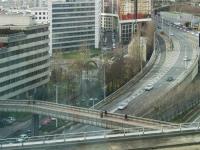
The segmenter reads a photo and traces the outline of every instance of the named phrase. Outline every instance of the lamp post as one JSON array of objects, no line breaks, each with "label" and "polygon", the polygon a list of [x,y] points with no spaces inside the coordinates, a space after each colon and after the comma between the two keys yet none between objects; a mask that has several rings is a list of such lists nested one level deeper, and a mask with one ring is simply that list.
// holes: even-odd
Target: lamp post
[{"label": "lamp post", "polygon": [[164,32],[164,22],[163,17],[161,17],[162,25],[162,29]]},{"label": "lamp post", "polygon": [[92,101],[92,109],[94,110],[95,101],[99,100],[96,98],[91,98],[88,100]]},{"label": "lamp post", "polygon": [[[56,104],[60,103],[58,101],[58,87],[62,87],[63,88],[62,86],[54,85],[56,89],[56,94],[55,92],[56,96]],[[58,126],[58,119],[57,118],[55,119],[56,123],[56,129]]]},{"label": "lamp post", "polygon": [[[58,86],[56,85],[55,84],[56,88],[56,104],[58,104]],[[56,129],[58,126],[58,119],[56,117]]]},{"label": "lamp post", "polygon": [[104,57],[102,52],[102,58],[103,72],[103,83],[104,81],[103,86],[103,93],[104,91],[103,95],[104,100],[106,96],[106,81],[105,68],[105,62]]}]

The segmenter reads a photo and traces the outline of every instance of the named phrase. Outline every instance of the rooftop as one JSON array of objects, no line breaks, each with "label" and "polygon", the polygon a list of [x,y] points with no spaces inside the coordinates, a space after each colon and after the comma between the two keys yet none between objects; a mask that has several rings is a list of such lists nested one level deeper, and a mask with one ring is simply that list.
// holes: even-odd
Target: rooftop
[{"label": "rooftop", "polygon": [[12,26],[28,26],[32,25],[36,23],[33,16],[29,15],[25,15],[11,14],[0,14],[0,20],[4,20],[2,21],[0,21],[0,26],[9,26],[7,25]]}]

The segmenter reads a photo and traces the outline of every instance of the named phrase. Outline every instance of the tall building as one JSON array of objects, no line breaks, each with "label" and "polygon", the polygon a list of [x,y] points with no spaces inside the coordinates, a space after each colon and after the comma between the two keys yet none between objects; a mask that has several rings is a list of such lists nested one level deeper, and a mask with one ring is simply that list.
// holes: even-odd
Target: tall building
[{"label": "tall building", "polygon": [[138,24],[142,22],[144,23],[148,21],[151,21],[152,5],[152,0],[119,0],[119,26],[120,38],[121,42],[125,44],[129,43],[133,35],[133,34],[137,29]]},{"label": "tall building", "polygon": [[48,24],[44,24],[40,25],[36,24],[32,16],[7,15],[0,15],[0,20],[5,20],[0,22],[0,99],[6,99],[11,98],[21,94],[45,84],[49,81],[49,47],[49,35]]},{"label": "tall building", "polygon": [[32,5],[32,7],[41,7],[39,8],[43,7],[47,7],[48,2],[47,1],[49,0],[31,0],[31,2],[30,2]]},{"label": "tall building", "polygon": [[78,50],[83,44],[89,46],[87,47],[99,48],[100,36],[101,14],[101,0],[50,0],[49,3],[49,7],[48,5],[49,10],[50,30],[52,37],[52,50],[54,51],[59,50],[63,51]]},{"label": "tall building", "polygon": [[102,0],[102,4],[101,19],[101,27],[103,31],[116,31],[118,26],[117,23],[118,25],[118,0]]}]

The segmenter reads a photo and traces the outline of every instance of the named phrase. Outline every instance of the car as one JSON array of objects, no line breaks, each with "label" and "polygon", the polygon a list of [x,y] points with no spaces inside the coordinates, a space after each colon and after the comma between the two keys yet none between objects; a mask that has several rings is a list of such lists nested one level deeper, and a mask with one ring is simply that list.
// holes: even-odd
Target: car
[{"label": "car", "polygon": [[121,103],[118,107],[119,110],[123,110],[124,109],[128,106],[128,102],[125,102]]},{"label": "car", "polygon": [[170,82],[174,80],[174,78],[170,76],[170,77],[167,78],[166,81]]},{"label": "car", "polygon": [[12,116],[9,116],[8,119],[13,122],[17,121],[16,120],[16,118]]},{"label": "car", "polygon": [[185,61],[189,61],[191,60],[187,57],[189,56],[185,56],[183,60]]},{"label": "car", "polygon": [[174,33],[170,33],[170,36],[174,36]]},{"label": "car", "polygon": [[29,129],[28,128],[25,132],[25,135],[26,133],[28,137],[31,137],[32,133],[33,132]]},{"label": "car", "polygon": [[26,134],[21,134],[17,140],[17,142],[23,142],[27,140],[28,139],[28,135]]},{"label": "car", "polygon": [[149,91],[153,89],[153,85],[152,84],[148,84],[144,89],[146,90],[144,91]]}]

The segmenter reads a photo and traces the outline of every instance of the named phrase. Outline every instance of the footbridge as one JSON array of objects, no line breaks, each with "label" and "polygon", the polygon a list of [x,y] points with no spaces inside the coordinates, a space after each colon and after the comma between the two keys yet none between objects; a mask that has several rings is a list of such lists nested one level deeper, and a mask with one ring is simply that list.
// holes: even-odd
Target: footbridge
[{"label": "footbridge", "polygon": [[105,112],[99,110],[89,109],[59,104],[43,101],[18,100],[0,100],[0,111],[9,112],[27,112],[35,114],[45,115],[54,117],[70,121],[72,121],[95,126],[107,128],[128,128],[138,126],[146,128],[157,129],[164,128],[168,129],[173,128],[178,126],[179,125],[167,122],[148,119],[132,116],[127,116],[120,114],[115,113]]}]

